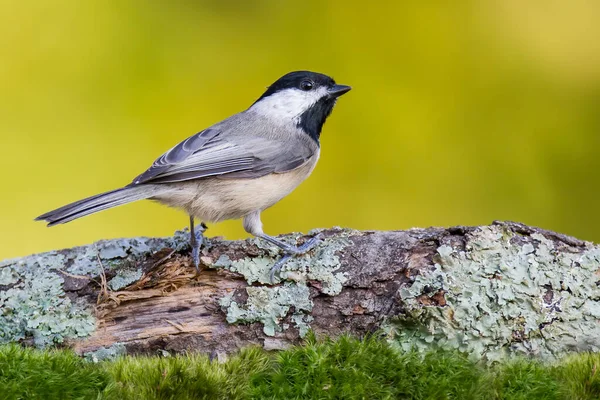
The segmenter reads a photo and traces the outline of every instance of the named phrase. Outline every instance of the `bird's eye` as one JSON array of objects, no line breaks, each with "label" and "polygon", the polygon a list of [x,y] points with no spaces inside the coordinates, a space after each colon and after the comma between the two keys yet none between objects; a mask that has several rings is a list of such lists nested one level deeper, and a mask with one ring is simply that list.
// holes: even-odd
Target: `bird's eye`
[{"label": "bird's eye", "polygon": [[301,90],[308,91],[312,90],[313,86],[313,82],[309,80],[305,80],[301,82],[300,85]]}]

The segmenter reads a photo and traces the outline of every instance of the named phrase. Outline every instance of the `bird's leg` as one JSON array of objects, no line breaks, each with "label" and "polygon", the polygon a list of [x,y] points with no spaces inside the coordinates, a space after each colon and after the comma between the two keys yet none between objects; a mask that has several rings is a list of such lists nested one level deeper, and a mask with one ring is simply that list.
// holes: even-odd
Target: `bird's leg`
[{"label": "bird's leg", "polygon": [[249,233],[257,237],[265,240],[277,246],[283,250],[285,254],[273,266],[270,271],[271,282],[274,283],[275,274],[279,272],[285,263],[294,256],[306,253],[318,244],[322,238],[317,234],[301,246],[292,246],[276,238],[264,233],[262,227],[262,223],[260,219],[260,209],[245,216],[243,221],[244,229]]},{"label": "bird's leg", "polygon": [[204,238],[203,234],[207,227],[202,221],[200,225],[196,230],[194,223],[194,217],[190,215],[190,243],[192,250],[192,259],[197,272],[201,272],[199,267],[200,263],[199,252],[200,248],[204,243]]},{"label": "bird's leg", "polygon": [[298,255],[303,254],[310,250],[321,240],[319,234],[316,235],[309,240],[301,246],[293,246],[286,243],[276,238],[263,233],[257,236],[281,248],[285,253],[293,255]]},{"label": "bird's leg", "polygon": [[279,273],[284,265],[293,257],[291,254],[285,254],[272,266],[269,272],[270,281],[273,285],[275,282],[275,275]]}]

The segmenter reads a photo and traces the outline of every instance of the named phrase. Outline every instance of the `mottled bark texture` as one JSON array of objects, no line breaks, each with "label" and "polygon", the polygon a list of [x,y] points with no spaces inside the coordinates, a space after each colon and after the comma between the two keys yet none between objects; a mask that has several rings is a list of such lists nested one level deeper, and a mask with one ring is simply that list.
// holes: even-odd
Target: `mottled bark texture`
[{"label": "mottled bark texture", "polygon": [[[299,343],[308,330],[334,337],[346,332],[358,335],[379,331],[402,347],[424,347],[434,345],[457,348],[491,360],[516,352],[551,357],[573,350],[597,350],[600,345],[600,295],[599,288],[600,250],[589,242],[512,222],[494,222],[491,226],[414,229],[403,231],[356,231],[336,228],[319,231],[325,240],[307,255],[294,258],[283,270],[279,282],[268,283],[268,269],[280,255],[278,250],[256,239],[241,241],[208,240],[202,252],[203,270],[198,275],[190,262],[186,232],[178,232],[173,238],[157,239],[138,238],[101,241],[93,245],[46,253],[0,263],[0,342],[20,341],[43,346],[60,342],[82,353],[99,355],[114,352],[140,353],[196,351],[220,356],[252,344],[273,350]],[[286,240],[300,244],[309,236],[285,235]]]}]

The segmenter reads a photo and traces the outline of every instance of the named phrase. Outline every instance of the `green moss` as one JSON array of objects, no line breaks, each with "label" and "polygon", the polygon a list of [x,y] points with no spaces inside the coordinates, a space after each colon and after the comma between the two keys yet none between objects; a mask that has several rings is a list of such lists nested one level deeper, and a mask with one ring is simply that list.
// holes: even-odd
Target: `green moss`
[{"label": "green moss", "polygon": [[71,351],[48,350],[43,352],[24,348],[13,344],[11,345],[0,346],[0,398],[5,400],[30,399],[93,399],[97,398],[108,389],[111,378],[101,367],[87,363]]},{"label": "green moss", "polygon": [[104,365],[107,372],[115,382],[113,389],[109,391],[105,397],[111,399],[222,399],[243,399],[248,398],[249,378],[251,374],[260,372],[269,365],[269,359],[265,354],[254,349],[247,349],[240,354],[231,358],[224,363],[211,362],[207,356],[198,355],[170,357],[166,358],[158,357],[133,357],[123,358],[111,363]]},{"label": "green moss", "polygon": [[600,354],[574,354],[559,362],[545,363],[523,359],[488,366],[474,362],[464,353],[435,349],[419,352],[399,352],[386,341],[373,337],[362,340],[345,337],[334,340],[318,340],[310,333],[306,344],[276,353],[268,353],[257,348],[248,348],[222,362],[212,361],[205,355],[147,356],[121,357],[113,361],[87,362],[70,351],[24,349],[15,345],[0,346],[0,398],[5,399],[41,398],[48,399],[81,398],[110,399],[315,399],[391,399],[436,400],[440,399],[473,400],[590,400],[600,398],[600,381],[597,370],[600,363]]},{"label": "green moss", "polygon": [[[465,250],[457,251],[448,246],[438,247],[438,258],[432,270],[417,276],[413,285],[402,290],[401,295],[408,313],[407,317],[387,324],[386,330],[401,348],[428,348],[430,344],[467,352],[477,359],[484,357],[489,361],[499,360],[508,354],[535,355],[549,360],[573,350],[600,351],[600,291],[595,273],[600,267],[600,247],[590,245],[581,253],[560,252],[555,250],[553,242],[538,234],[532,235],[533,243],[523,245],[513,244],[514,234],[500,226],[482,227],[469,237]],[[427,292],[431,297],[442,290],[447,306],[441,307],[424,305],[420,296]],[[544,301],[550,290],[554,294],[550,303]]]},{"label": "green moss", "polygon": [[556,400],[568,398],[573,400],[574,398],[565,397],[561,392],[561,386],[556,376],[552,372],[551,368],[536,361],[527,361],[523,359],[518,359],[497,368],[496,377],[494,388],[496,392],[496,396],[501,399],[512,400],[526,400],[533,399]]},{"label": "green moss", "polygon": [[595,400],[600,399],[600,354],[596,353],[584,353],[582,354],[574,354],[567,357],[563,360],[552,367],[553,374],[560,383],[560,390],[564,398],[568,399],[587,400]]},{"label": "green moss", "polygon": [[305,346],[295,348],[279,353],[275,367],[255,376],[253,380],[253,398],[296,399],[390,399],[394,398],[411,399],[485,399],[484,394],[490,391],[483,385],[485,378],[485,371],[477,367],[460,354],[439,352],[427,354],[423,357],[413,352],[402,354],[396,352],[383,341],[371,337],[361,341],[347,337],[342,337],[336,341],[317,341],[311,338]]}]

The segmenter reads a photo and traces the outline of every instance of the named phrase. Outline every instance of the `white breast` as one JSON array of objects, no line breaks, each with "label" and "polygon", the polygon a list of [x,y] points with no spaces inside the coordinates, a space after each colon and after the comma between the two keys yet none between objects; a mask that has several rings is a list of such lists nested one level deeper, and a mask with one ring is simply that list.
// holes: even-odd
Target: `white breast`
[{"label": "white breast", "polygon": [[254,211],[263,210],[273,205],[290,193],[311,174],[319,158],[318,149],[308,162],[289,172],[278,174],[270,174],[256,179],[240,179],[222,180],[214,178],[185,182],[181,182],[175,185],[169,184],[171,190],[155,199],[163,203],[173,207],[185,209],[188,213],[205,222],[216,222],[229,219],[238,219]]}]

